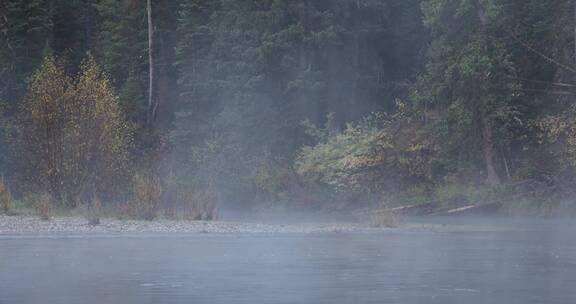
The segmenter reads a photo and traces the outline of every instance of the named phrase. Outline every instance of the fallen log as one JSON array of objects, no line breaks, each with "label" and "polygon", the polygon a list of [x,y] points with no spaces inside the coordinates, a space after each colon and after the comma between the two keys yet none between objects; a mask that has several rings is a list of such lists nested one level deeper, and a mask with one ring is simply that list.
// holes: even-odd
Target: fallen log
[{"label": "fallen log", "polygon": [[392,214],[406,216],[437,216],[448,215],[452,216],[469,215],[489,215],[498,213],[503,204],[499,202],[492,202],[494,203],[480,204],[475,204],[456,207],[440,209],[436,203],[429,203],[413,205],[409,205],[392,208],[371,210],[364,213],[365,214],[371,214],[375,215],[382,214]]},{"label": "fallen log", "polygon": [[470,205],[446,210],[439,211],[428,214],[429,216],[456,215],[485,215],[494,214],[498,212],[503,205],[499,202],[494,202],[494,203]]},{"label": "fallen log", "polygon": [[409,205],[392,208],[381,209],[373,210],[369,211],[369,213],[374,214],[379,214],[384,213],[382,214],[393,213],[399,215],[416,216],[423,215],[427,215],[435,211],[437,206],[435,203],[426,203],[424,204]]}]

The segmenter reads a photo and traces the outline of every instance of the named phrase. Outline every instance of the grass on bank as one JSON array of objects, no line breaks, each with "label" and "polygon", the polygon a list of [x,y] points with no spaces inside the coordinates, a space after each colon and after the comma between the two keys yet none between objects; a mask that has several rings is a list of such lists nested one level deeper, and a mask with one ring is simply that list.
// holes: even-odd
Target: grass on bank
[{"label": "grass on bank", "polygon": [[[101,218],[135,219],[153,220],[158,219],[183,220],[218,220],[217,198],[210,191],[163,191],[162,187],[155,181],[143,178],[136,181],[132,196],[124,202],[103,202],[95,197],[91,201],[80,203],[78,207],[71,209],[52,200],[48,194],[30,195],[20,199],[13,199],[5,184],[0,181],[0,214],[27,216],[36,216],[46,220],[52,217],[85,217],[92,226],[99,224]],[[533,190],[529,191],[522,187],[508,185],[494,188],[485,188],[453,184],[438,186],[433,189],[416,188],[387,195],[380,206],[383,211],[400,206],[434,204],[434,209],[443,210],[470,205],[477,205],[498,202],[502,204],[498,214],[509,216],[549,217],[564,216],[576,216],[575,200],[569,197],[549,196],[542,195]],[[371,227],[397,227],[401,221],[401,214],[394,212],[380,212],[365,217],[361,220]]]},{"label": "grass on bank", "polygon": [[[218,220],[219,214],[215,196],[207,191],[195,191],[179,192],[172,196],[160,196],[159,186],[144,191],[146,187],[140,184],[140,193],[124,202],[102,202],[99,198],[95,197],[89,202],[80,203],[77,207],[73,208],[66,207],[64,203],[60,203],[54,200],[47,194],[39,194],[29,195],[14,201],[11,196],[4,196],[4,192],[0,192],[0,214],[15,216],[25,216],[38,217],[44,220],[48,220],[54,217],[83,217],[87,219],[90,225],[99,225],[102,218],[116,218],[122,220],[154,220],[158,219],[175,220]],[[5,197],[10,197],[9,202],[1,199]],[[6,213],[3,206],[9,206]]]},{"label": "grass on bank", "polygon": [[497,187],[485,187],[457,184],[450,184],[440,185],[428,190],[422,187],[417,187],[403,191],[389,194],[385,196],[380,205],[380,209],[391,209],[406,206],[420,206],[431,205],[434,210],[445,210],[473,205],[482,205],[496,203],[500,203],[502,207],[498,211],[497,215],[510,216],[543,217],[576,216],[576,195],[566,194],[560,195],[552,191],[548,192],[546,187],[530,182],[504,184]]}]

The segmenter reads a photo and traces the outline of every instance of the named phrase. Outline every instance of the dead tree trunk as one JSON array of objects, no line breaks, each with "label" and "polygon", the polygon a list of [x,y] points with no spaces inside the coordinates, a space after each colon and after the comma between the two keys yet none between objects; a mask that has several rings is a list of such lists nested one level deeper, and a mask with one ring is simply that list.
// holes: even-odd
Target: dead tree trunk
[{"label": "dead tree trunk", "polygon": [[[486,110],[481,107],[482,92],[479,88],[474,94],[475,103],[474,106],[479,116],[478,119],[480,126],[482,138],[482,146],[483,154],[486,170],[486,183],[492,186],[500,184],[500,179],[496,171],[495,160],[494,161],[495,152],[494,154],[493,129],[492,122]],[[486,35],[487,21],[483,5],[481,0],[476,0],[476,8],[479,25],[479,30],[482,35]],[[476,86],[480,87],[487,77],[485,71],[481,71],[475,82]],[[486,45],[484,45],[484,52],[487,52]]]},{"label": "dead tree trunk", "polygon": [[151,0],[147,0],[147,9],[148,31],[148,42],[149,64],[149,83],[148,106],[147,111],[146,126],[149,132],[152,133],[154,129],[154,125],[158,106],[157,101],[155,98],[155,63],[154,40],[154,27],[152,15],[152,7]]},{"label": "dead tree trunk", "polygon": [[482,130],[483,150],[487,173],[486,181],[488,185],[494,186],[500,184],[500,179],[497,173],[495,168],[494,153],[493,132],[492,128],[492,124],[486,113],[481,110],[481,124]]}]

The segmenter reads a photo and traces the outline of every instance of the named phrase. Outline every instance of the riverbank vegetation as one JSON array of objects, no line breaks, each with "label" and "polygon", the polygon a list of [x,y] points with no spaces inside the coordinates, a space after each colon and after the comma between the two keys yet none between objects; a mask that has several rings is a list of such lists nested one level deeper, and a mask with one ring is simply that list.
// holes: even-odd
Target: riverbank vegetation
[{"label": "riverbank vegetation", "polygon": [[[494,204],[501,213],[550,215],[576,213],[576,107],[575,1],[568,0],[382,0],[241,0],[161,0],[155,1],[113,0],[0,0],[0,177],[0,212],[10,214],[12,208],[35,208],[44,219],[57,210],[85,210],[94,224],[102,214],[149,219],[168,217],[209,220],[218,218],[219,208],[250,210],[273,208],[301,208],[325,211],[394,208],[419,205],[431,212]],[[375,221],[375,225],[394,225],[394,216]]]}]

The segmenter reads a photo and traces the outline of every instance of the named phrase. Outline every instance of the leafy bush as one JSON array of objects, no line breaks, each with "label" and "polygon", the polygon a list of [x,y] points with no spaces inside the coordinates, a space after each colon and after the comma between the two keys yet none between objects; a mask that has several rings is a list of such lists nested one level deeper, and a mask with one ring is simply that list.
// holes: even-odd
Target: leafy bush
[{"label": "leafy bush", "polygon": [[90,225],[99,225],[100,223],[100,218],[101,214],[102,204],[99,198],[95,196],[91,200],[87,209],[87,218],[89,222]]},{"label": "leafy bush", "polygon": [[181,205],[183,218],[190,220],[217,220],[219,216],[216,197],[213,191],[187,191],[179,194],[179,204]]},{"label": "leafy bush", "polygon": [[217,220],[219,216],[217,205],[217,196],[213,185],[209,182],[205,184],[194,183],[189,180],[184,180],[180,179],[174,175],[168,175],[164,180],[164,186],[165,190],[162,194],[162,203],[163,215],[169,218],[178,218],[188,220]]},{"label": "leafy bush", "polygon": [[397,228],[400,224],[400,219],[399,215],[395,212],[390,210],[379,210],[370,215],[370,226],[376,228]]},{"label": "leafy bush", "polygon": [[161,204],[162,188],[159,177],[151,173],[139,173],[134,176],[133,185],[133,191],[131,199],[127,204],[127,207],[124,211],[125,215],[129,217],[150,220],[156,218],[158,212]]},{"label": "leafy bush", "polygon": [[38,195],[35,199],[35,201],[34,206],[41,220],[49,220],[51,216],[52,210],[53,200],[52,198],[49,194],[45,193]]},{"label": "leafy bush", "polygon": [[576,106],[572,106],[568,111],[559,114],[546,116],[537,121],[536,124],[540,131],[540,139],[542,143],[546,142],[551,144],[550,149],[561,165],[565,167],[576,167]]},{"label": "leafy bush", "polygon": [[349,124],[343,132],[328,137],[314,146],[303,148],[295,164],[297,172],[309,180],[329,185],[340,191],[367,191],[373,193],[394,189],[399,189],[408,184],[415,184],[427,182],[430,178],[430,161],[434,148],[432,143],[420,129],[418,122],[414,120],[403,104],[399,102],[397,112],[391,115],[383,114],[376,114],[355,125]]}]

